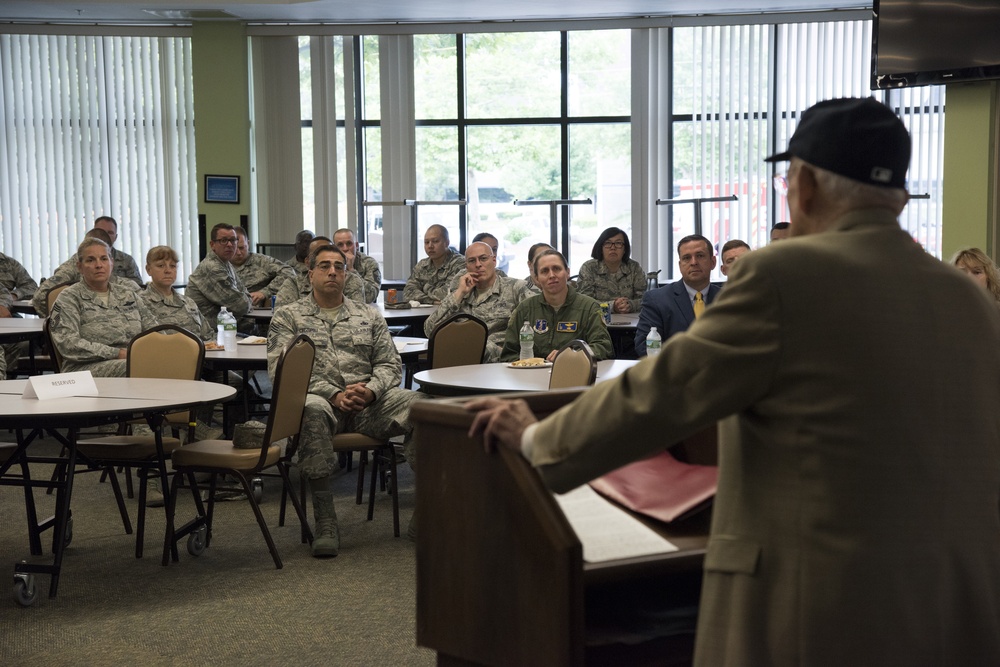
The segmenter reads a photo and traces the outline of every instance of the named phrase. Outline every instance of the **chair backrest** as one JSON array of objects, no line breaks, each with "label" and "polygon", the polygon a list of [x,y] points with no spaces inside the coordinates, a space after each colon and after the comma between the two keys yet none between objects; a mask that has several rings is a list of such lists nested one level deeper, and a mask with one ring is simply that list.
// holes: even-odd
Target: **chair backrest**
[{"label": "chair backrest", "polygon": [[74,283],[66,282],[55,286],[50,290],[46,296],[46,301],[47,313],[51,314],[53,305],[60,292]]},{"label": "chair backrest", "polygon": [[431,369],[436,369],[464,365],[474,365],[482,362],[485,351],[488,334],[488,327],[483,321],[473,315],[460,313],[450,317],[436,327],[432,333],[428,342],[428,361]]},{"label": "chair backrest", "polygon": [[162,324],[139,333],[128,344],[127,353],[126,376],[132,377],[199,380],[205,352],[203,343],[198,336],[179,326],[171,324]]},{"label": "chair backrest", "polygon": [[[162,324],[141,332],[131,339],[127,348],[126,375],[130,377],[196,380],[200,378],[205,351],[203,341],[190,331],[174,324]],[[194,438],[195,429],[193,413],[187,410],[166,415],[167,421],[173,425],[187,424],[190,438]]]},{"label": "chair backrest", "polygon": [[51,319],[46,319],[43,325],[44,337],[50,353],[54,369],[56,373],[60,373],[63,365],[63,357],[56,346],[51,334]]},{"label": "chair backrest", "polygon": [[552,366],[549,385],[549,389],[561,389],[574,387],[589,386],[595,382],[597,366],[592,352],[586,342],[578,339],[570,342],[559,351]]},{"label": "chair backrest", "polygon": [[282,351],[276,366],[269,413],[261,450],[261,465],[271,444],[286,438],[293,438],[299,434],[315,356],[315,345],[307,335],[299,334],[289,342]]}]

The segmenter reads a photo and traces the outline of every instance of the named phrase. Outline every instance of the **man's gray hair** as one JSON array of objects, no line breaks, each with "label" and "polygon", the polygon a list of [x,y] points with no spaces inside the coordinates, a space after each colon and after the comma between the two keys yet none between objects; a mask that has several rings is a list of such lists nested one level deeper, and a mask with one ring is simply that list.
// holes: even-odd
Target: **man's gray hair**
[{"label": "man's gray hair", "polygon": [[835,201],[843,203],[845,209],[870,208],[886,208],[892,210],[894,215],[898,215],[908,202],[908,194],[904,188],[892,188],[870,185],[832,172],[805,162],[815,174],[817,183],[828,196]]}]

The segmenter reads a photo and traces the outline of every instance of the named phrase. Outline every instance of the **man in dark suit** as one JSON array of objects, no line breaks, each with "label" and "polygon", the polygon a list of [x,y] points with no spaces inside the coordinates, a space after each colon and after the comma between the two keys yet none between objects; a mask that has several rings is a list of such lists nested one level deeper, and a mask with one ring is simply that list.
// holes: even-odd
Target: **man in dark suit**
[{"label": "man in dark suit", "polygon": [[643,296],[635,338],[635,351],[639,358],[646,356],[646,338],[651,328],[655,326],[664,342],[673,335],[686,330],[696,318],[695,307],[697,299],[704,306],[713,302],[721,287],[710,282],[711,273],[716,264],[713,246],[707,238],[701,235],[690,235],[681,239],[677,246],[681,279],[658,289],[647,291]]},{"label": "man in dark suit", "polygon": [[672,338],[658,356],[588,390],[572,403],[537,424],[525,401],[481,398],[466,405],[479,411],[470,433],[521,451],[552,489],[561,493],[686,437],[719,420],[719,477],[706,556],[694,662],[696,666],[1000,665],[1000,411],[1000,314],[984,290],[920,248],[896,221],[909,198],[905,189],[911,142],[903,123],[885,106],[871,98],[828,100],[806,110],[785,151],[768,160],[787,161],[792,238],[741,257],[715,304],[688,331]]}]

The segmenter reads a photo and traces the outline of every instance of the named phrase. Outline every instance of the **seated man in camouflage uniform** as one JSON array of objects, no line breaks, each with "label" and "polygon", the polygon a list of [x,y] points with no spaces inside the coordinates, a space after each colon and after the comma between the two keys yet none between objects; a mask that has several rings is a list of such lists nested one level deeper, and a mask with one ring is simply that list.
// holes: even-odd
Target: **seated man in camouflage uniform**
[{"label": "seated man in camouflage uniform", "polygon": [[297,276],[305,276],[308,272],[308,267],[307,263],[309,251],[309,247],[315,236],[311,230],[302,230],[295,235],[294,246],[295,257],[288,263]]},{"label": "seated man in camouflage uniform", "polygon": [[[308,296],[313,292],[308,272],[296,275],[295,280],[286,280],[279,290],[276,299],[276,307],[289,304]],[[361,276],[356,272],[348,270],[345,278],[343,292],[344,298],[360,303],[366,303],[365,296],[365,283]],[[333,244],[332,240],[324,236],[315,236],[309,246],[309,254],[317,248]],[[352,254],[342,250],[348,259],[348,265],[350,265]]]},{"label": "seated man in camouflage uniform", "polygon": [[[237,275],[250,294],[253,306],[271,308],[271,296],[276,296],[280,288],[286,281],[295,279],[295,272],[289,265],[275,258],[250,251],[247,233],[242,227],[236,227],[237,237],[236,251],[231,261]],[[252,317],[239,317],[238,328],[240,332],[251,333],[255,329],[256,323]]]},{"label": "seated man in camouflage uniform", "polygon": [[377,261],[373,258],[361,252],[357,247],[356,237],[351,229],[341,228],[336,231],[333,236],[334,245],[341,249],[348,258],[348,271],[357,274],[364,282],[364,303],[375,303],[381,288],[381,270]]},{"label": "seated man in camouflage uniform", "polygon": [[249,293],[237,275],[231,261],[235,254],[238,236],[234,226],[220,222],[212,228],[210,242],[211,252],[202,260],[189,277],[186,295],[194,300],[212,329],[217,328],[219,311],[225,306],[237,319],[247,315],[252,307],[252,301]]},{"label": "seated man in camouflage uniform", "polygon": [[[315,557],[338,555],[340,542],[337,521],[329,479],[337,468],[337,455],[330,446],[332,436],[343,431],[359,432],[379,439],[400,435],[410,436],[412,429],[409,420],[410,405],[423,395],[399,387],[402,376],[401,361],[384,320],[374,308],[343,298],[347,256],[332,244],[314,249],[309,259],[312,296],[279,308],[272,319],[268,337],[268,368],[273,382],[277,362],[284,346],[298,334],[306,334],[316,344],[316,357],[306,401],[298,454],[300,470],[309,480],[316,523],[312,552]],[[408,458],[413,465],[412,453],[407,450]]]},{"label": "seated man in camouflage uniform", "polygon": [[[0,317],[6,318],[18,316],[12,313],[13,302],[17,300],[30,299],[39,286],[19,261],[5,254],[0,253]],[[15,365],[18,358],[28,350],[28,342],[9,343],[2,346],[4,354],[0,354],[0,379],[6,379],[6,367]]]},{"label": "seated man in camouflage uniform", "polygon": [[403,291],[404,301],[416,301],[426,304],[437,304],[447,295],[449,286],[453,278],[466,267],[463,257],[450,249],[448,231],[444,226],[434,224],[428,228],[424,237],[424,247],[427,257],[415,265]]},{"label": "seated man in camouflage uniform", "polygon": [[515,307],[524,299],[533,295],[531,287],[526,281],[500,276],[496,269],[496,258],[488,243],[474,242],[468,246],[465,255],[467,272],[461,275],[456,290],[447,295],[425,322],[424,330],[428,338],[438,325],[448,318],[458,313],[472,314],[486,323],[489,335],[483,361],[492,362],[499,361],[508,322]]}]

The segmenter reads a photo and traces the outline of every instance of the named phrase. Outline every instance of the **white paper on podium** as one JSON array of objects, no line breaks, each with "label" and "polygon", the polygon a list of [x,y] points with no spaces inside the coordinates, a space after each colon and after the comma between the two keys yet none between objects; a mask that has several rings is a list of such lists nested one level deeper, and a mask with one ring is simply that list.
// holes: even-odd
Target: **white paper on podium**
[{"label": "white paper on podium", "polygon": [[90,370],[77,372],[30,376],[21,397],[26,399],[35,398],[41,400],[63,397],[96,396],[100,395]]},{"label": "white paper on podium", "polygon": [[582,544],[584,561],[593,563],[677,551],[677,547],[626,512],[611,503],[585,484],[564,494],[554,496]]}]

